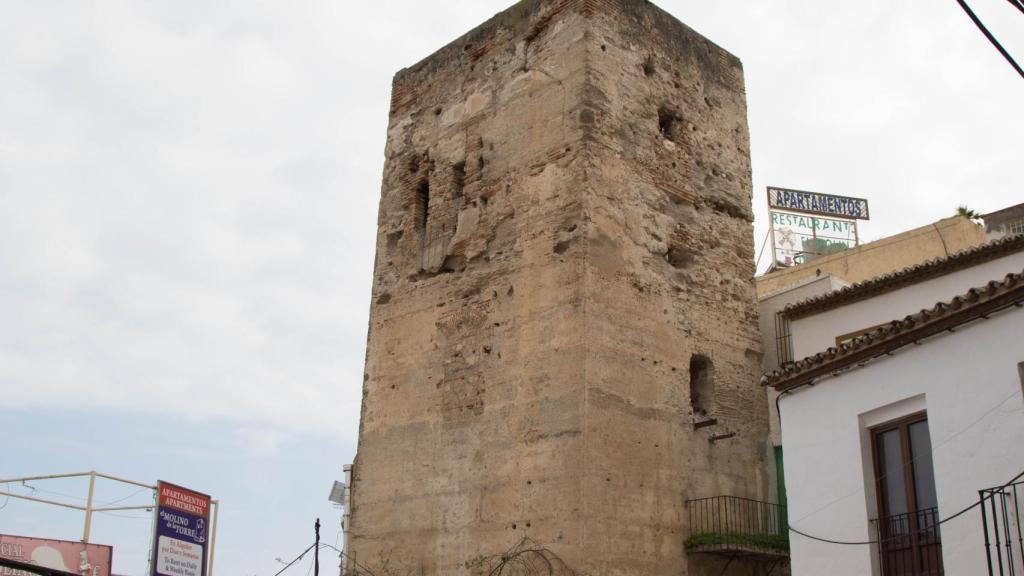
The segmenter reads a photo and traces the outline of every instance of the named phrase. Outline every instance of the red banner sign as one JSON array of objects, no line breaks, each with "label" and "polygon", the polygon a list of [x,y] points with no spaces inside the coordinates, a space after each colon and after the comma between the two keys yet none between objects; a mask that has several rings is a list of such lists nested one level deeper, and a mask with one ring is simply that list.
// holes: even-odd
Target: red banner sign
[{"label": "red banner sign", "polygon": [[167,506],[192,515],[203,517],[208,517],[208,511],[211,497],[169,484],[161,482],[159,486],[159,502],[161,506]]},{"label": "red banner sign", "polygon": [[[108,546],[69,541],[44,539],[5,535],[0,534],[0,556],[17,561],[42,567],[90,576],[111,576],[112,547]],[[28,576],[30,573],[0,566],[0,576]]]}]

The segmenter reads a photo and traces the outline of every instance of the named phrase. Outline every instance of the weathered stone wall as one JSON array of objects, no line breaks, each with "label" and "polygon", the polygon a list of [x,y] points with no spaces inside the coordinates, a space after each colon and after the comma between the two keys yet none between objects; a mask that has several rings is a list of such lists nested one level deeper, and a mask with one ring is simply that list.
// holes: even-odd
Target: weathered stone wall
[{"label": "weathered stone wall", "polygon": [[[753,281],[749,154],[741,66],[734,58],[656,8],[639,0],[532,0],[520,3],[395,78],[383,187],[359,449],[354,470],[350,549],[358,564],[429,574],[475,574],[469,560],[502,553],[526,537],[555,553],[580,574],[703,574],[717,563],[685,558],[686,499],[726,494],[767,499],[767,417],[759,381],[759,347]],[[701,398],[691,400],[691,362],[696,359]],[[693,423],[712,418],[719,424],[695,431]],[[715,443],[710,436],[736,434]]]},{"label": "weathered stone wall", "polygon": [[[767,499],[765,447],[767,424],[762,392],[757,388],[760,354],[753,283],[749,148],[740,62],[663,13],[641,3],[625,3],[620,10],[601,11],[592,21],[592,61],[588,103],[595,111],[590,150],[585,317],[587,340],[586,488],[588,548],[605,551],[600,561],[588,563],[587,570],[599,574],[662,574],[711,572],[694,559],[686,572],[680,542],[686,537],[685,499],[727,494]],[[695,411],[690,398],[690,360],[699,355],[710,359],[715,394]],[[715,418],[719,425],[694,431],[694,422]],[[711,444],[709,436],[736,433],[735,437]]]}]

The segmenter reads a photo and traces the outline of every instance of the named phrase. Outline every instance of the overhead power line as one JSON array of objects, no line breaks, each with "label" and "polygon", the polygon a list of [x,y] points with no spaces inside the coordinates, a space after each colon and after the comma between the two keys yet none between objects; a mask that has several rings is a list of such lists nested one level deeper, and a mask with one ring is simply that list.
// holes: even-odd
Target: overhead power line
[{"label": "overhead power line", "polygon": [[[787,528],[792,532],[816,541],[830,544],[852,546],[869,545],[893,541],[903,538],[909,534],[901,534],[887,538],[865,541],[840,541],[811,535],[794,528],[791,525]],[[919,533],[924,533],[948,522],[958,517],[983,504],[987,500],[993,497],[994,492],[981,498],[977,501],[946,518],[926,528],[920,529],[915,532]],[[1022,472],[998,488],[1001,490],[1011,485],[1024,476],[1024,472]]]},{"label": "overhead power line", "polygon": [[301,560],[306,554],[316,546],[316,543],[312,544],[275,574],[275,576],[278,576],[287,570],[293,565],[297,562]]},{"label": "overhead power line", "polygon": [[[760,262],[763,254],[767,245],[768,245],[769,235],[771,232],[770,228],[767,234],[766,234],[760,251],[755,262],[755,274]],[[774,254],[772,257],[774,258]]]},{"label": "overhead power line", "polygon": [[1020,0],[1008,0],[1008,2],[1023,13],[1024,13],[1024,3]]},{"label": "overhead power line", "polygon": [[[999,409],[1010,400],[1021,396],[1021,392],[1015,391],[972,422],[958,431],[945,438],[940,442],[932,447],[930,451],[913,457],[910,461],[911,464],[922,458],[929,457],[958,437],[989,417],[992,413]],[[857,489],[826,504],[806,514],[795,521],[799,522],[824,510],[841,501],[865,491],[863,486],[859,486]],[[783,395],[793,390],[786,390],[776,398],[776,412],[779,412],[779,403]],[[880,482],[888,477],[888,472],[879,475]]]},{"label": "overhead power line", "polygon": [[366,566],[356,562],[354,558],[340,549],[336,547],[329,544],[321,543],[320,546],[322,548],[328,548],[333,550],[337,552],[345,558],[349,560],[358,568],[370,576],[375,576],[373,572],[366,567]]},{"label": "overhead power line", "polygon": [[[961,7],[990,42],[1003,56],[1017,72],[1024,79],[1024,71],[985,26],[974,12],[968,5],[965,0],[957,0]],[[1024,8],[1018,0],[1010,0],[1015,7],[1024,11]]]}]

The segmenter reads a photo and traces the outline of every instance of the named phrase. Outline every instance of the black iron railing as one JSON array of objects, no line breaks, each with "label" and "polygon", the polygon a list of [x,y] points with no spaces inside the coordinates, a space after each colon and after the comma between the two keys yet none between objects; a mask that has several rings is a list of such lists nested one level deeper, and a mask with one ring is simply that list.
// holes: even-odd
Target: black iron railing
[{"label": "black iron railing", "polygon": [[987,560],[988,575],[993,576],[1024,576],[1024,535],[1022,535],[1022,517],[1024,510],[1020,497],[1024,497],[1024,482],[1017,482],[1006,486],[979,491],[981,514],[984,530],[984,542]]},{"label": "black iron railing", "polygon": [[757,554],[773,556],[789,556],[788,525],[785,506],[750,499],[730,496],[719,496],[686,501],[690,531],[684,547],[690,552],[721,553],[733,555],[746,554]]},{"label": "black iron railing", "polygon": [[879,562],[883,576],[943,576],[943,568],[938,508],[929,508],[913,512],[883,517],[871,521],[878,543]]}]

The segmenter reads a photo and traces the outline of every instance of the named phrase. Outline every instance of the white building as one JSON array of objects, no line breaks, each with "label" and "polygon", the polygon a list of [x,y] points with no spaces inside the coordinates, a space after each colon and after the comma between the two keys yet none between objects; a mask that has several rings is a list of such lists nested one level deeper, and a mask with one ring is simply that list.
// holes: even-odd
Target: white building
[{"label": "white building", "polygon": [[[934,525],[979,501],[979,490],[1002,486],[1024,470],[1024,237],[1012,237],[820,296],[785,308],[793,352],[799,360],[765,376],[764,382],[781,393],[779,401],[791,534],[792,572],[795,576],[925,574],[973,575],[989,573],[985,537],[1000,538],[999,556],[990,545],[994,574],[1009,574],[1010,561],[1024,575],[1018,520],[1023,524],[1021,501],[1002,496],[985,502],[989,530],[985,530],[978,506],[938,527]],[[1016,489],[1024,500],[1024,483]]]},{"label": "white building", "polygon": [[[758,298],[760,328],[763,356],[761,365],[764,372],[770,372],[776,369],[782,364],[793,360],[788,332],[783,333],[782,326],[788,326],[781,314],[787,306],[849,286],[849,283],[831,274],[826,273],[784,288]],[[774,472],[770,477],[770,490],[774,498],[774,502],[783,506],[787,505],[782,458],[783,454],[782,449],[778,413],[776,409],[776,399],[779,393],[767,387],[766,399],[768,404],[770,440],[775,462]]]},{"label": "white building", "polygon": [[986,233],[989,239],[1000,239],[1012,235],[1024,234],[1024,203],[999,210],[985,215],[984,220]]}]

